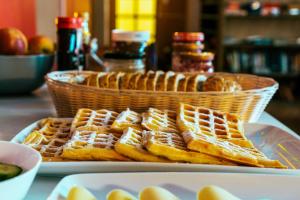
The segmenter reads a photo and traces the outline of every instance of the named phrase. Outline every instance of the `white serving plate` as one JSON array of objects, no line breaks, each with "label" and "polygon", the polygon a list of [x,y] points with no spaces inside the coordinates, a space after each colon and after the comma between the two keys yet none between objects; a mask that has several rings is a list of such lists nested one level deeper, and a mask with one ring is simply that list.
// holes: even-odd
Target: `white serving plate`
[{"label": "white serving plate", "polygon": [[61,180],[50,195],[48,200],[60,200],[65,198],[71,187],[75,185],[82,186],[88,189],[99,199],[105,199],[106,194],[113,189],[124,189],[137,197],[140,190],[148,186],[160,186],[170,191],[183,200],[196,200],[196,193],[205,186],[210,185],[217,185],[227,190],[233,194],[244,200],[295,200],[299,199],[300,195],[299,184],[300,186],[300,176],[294,176],[273,175],[251,174],[239,174],[203,173],[181,173],[172,172],[168,173],[125,173],[81,174],[68,176]]},{"label": "white serving plate", "polygon": [[[273,126],[261,124],[248,123],[250,124],[245,124],[245,128],[246,136],[251,139],[256,147],[263,152],[270,158],[279,160],[283,163],[287,165],[290,169],[278,169],[262,168],[238,166],[207,165],[203,164],[173,163],[161,163],[139,162],[128,162],[106,161],[89,161],[55,162],[42,162],[39,172],[41,174],[51,174],[55,175],[62,174],[87,173],[104,172],[226,172],[249,173],[261,173],[284,174],[300,174],[300,137],[294,136],[283,130]],[[12,140],[12,142],[21,143],[24,139],[37,125],[38,121],[37,121],[27,127],[17,134]]]}]

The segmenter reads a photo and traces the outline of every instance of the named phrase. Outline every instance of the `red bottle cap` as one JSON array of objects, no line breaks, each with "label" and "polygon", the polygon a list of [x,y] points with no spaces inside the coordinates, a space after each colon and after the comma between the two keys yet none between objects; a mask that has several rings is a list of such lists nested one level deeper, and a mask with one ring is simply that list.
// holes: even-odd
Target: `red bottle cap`
[{"label": "red bottle cap", "polygon": [[196,42],[198,41],[203,42],[204,40],[204,34],[201,32],[175,32],[173,35],[173,40],[177,42]]},{"label": "red bottle cap", "polygon": [[81,18],[71,17],[57,17],[57,22],[56,20],[57,24],[56,23],[57,27],[57,28],[74,29],[78,29],[82,27],[82,20]]}]

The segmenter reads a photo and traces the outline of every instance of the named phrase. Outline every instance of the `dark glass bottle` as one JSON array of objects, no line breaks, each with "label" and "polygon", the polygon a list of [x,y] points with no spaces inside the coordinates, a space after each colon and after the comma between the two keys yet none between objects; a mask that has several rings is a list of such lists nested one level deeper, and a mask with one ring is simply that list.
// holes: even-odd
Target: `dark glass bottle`
[{"label": "dark glass bottle", "polygon": [[82,22],[81,18],[69,17],[58,17],[57,20],[57,60],[58,70],[71,70],[78,69],[78,68],[80,64],[80,59],[81,55],[80,52],[82,45],[82,35],[81,30]]}]

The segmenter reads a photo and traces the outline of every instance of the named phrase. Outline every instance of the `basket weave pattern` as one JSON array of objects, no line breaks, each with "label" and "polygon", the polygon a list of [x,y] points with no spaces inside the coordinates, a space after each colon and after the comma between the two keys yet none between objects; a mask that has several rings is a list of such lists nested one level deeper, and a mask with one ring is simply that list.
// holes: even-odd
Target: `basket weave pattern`
[{"label": "basket weave pattern", "polygon": [[[103,88],[91,87],[63,82],[57,80],[60,75],[65,72],[51,72],[46,77],[46,82],[56,108],[59,117],[73,117],[79,108],[99,109],[104,108],[120,112],[128,107],[139,112],[147,110],[150,106],[160,109],[165,109],[176,110],[179,102],[186,103],[197,106],[201,106],[226,112],[238,114],[244,121],[253,122],[257,121],[272,97],[278,88],[278,83],[271,78],[261,77],[253,75],[243,74],[232,74],[222,73],[222,75],[237,81],[243,87],[243,91],[234,93],[226,92],[171,92],[128,90],[104,89]],[[84,73],[92,73],[90,72],[81,72]]]}]

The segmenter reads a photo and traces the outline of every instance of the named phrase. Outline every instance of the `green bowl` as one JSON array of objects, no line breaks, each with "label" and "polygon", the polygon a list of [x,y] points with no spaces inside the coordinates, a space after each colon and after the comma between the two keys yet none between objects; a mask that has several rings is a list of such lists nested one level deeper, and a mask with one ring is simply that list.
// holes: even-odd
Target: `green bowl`
[{"label": "green bowl", "polygon": [[54,55],[39,55],[30,55],[12,56],[0,55],[0,95],[7,94],[24,94],[29,93],[38,88],[44,83],[44,77],[51,69],[54,63]]}]

